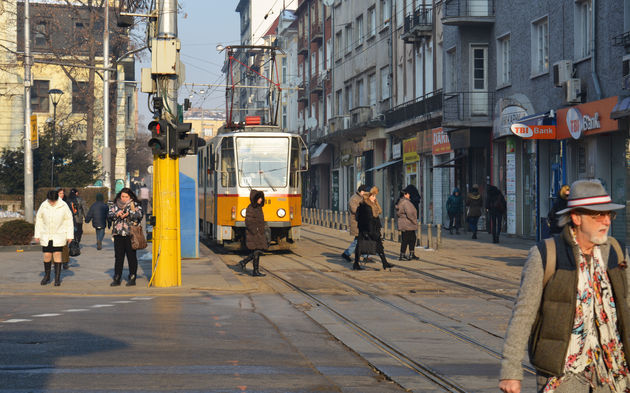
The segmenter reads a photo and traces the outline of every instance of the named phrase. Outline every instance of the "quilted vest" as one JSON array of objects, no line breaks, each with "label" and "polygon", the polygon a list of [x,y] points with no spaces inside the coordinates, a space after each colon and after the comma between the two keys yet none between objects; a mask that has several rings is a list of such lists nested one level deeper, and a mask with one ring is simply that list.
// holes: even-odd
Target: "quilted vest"
[{"label": "quilted vest", "polygon": [[[531,363],[542,374],[553,376],[561,376],[564,372],[565,361],[575,317],[578,276],[578,271],[576,267],[576,259],[572,249],[561,236],[555,237],[556,251],[556,271],[544,288],[541,303],[536,320],[533,326],[528,349]],[[609,248],[607,273],[613,290],[617,314],[617,325],[622,341],[625,358],[630,364],[630,340],[628,328],[630,327],[630,310],[626,303],[627,286],[625,270],[619,264],[619,259],[612,246]],[[547,260],[544,242],[540,242],[537,246],[541,252],[543,271]],[[625,246],[620,242],[621,248],[625,253]]]}]

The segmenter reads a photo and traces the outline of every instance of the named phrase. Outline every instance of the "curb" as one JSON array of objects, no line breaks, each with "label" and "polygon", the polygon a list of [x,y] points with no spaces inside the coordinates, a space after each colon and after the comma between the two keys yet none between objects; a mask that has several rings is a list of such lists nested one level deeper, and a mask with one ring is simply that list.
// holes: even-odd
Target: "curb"
[{"label": "curb", "polygon": [[41,251],[42,247],[41,245],[37,244],[31,244],[27,245],[16,245],[4,246],[0,246],[0,253],[5,252],[16,252],[37,251]]}]

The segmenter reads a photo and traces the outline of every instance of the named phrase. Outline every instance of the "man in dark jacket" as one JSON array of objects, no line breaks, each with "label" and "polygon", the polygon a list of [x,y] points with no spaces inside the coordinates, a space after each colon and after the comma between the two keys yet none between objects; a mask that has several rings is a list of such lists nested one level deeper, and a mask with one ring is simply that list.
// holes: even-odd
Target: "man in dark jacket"
[{"label": "man in dark jacket", "polygon": [[607,235],[616,211],[626,206],[614,203],[598,180],[581,180],[573,183],[566,209],[559,211],[559,224],[563,229],[561,235],[546,240],[531,249],[521,275],[521,284],[506,334],[501,365],[499,389],[507,393],[520,393],[523,375],[522,364],[525,348],[529,342],[530,363],[537,369],[538,392],[627,392],[630,387],[630,371],[628,367],[630,356],[630,292],[626,289],[630,271],[625,266],[629,257],[624,245]]},{"label": "man in dark jacket", "polygon": [[548,220],[550,232],[553,234],[557,234],[562,232],[562,228],[558,226],[558,217],[556,213],[566,208],[567,204],[568,197],[570,194],[570,185],[563,185],[558,193],[558,197],[550,210],[548,214]]},{"label": "man in dark jacket", "polygon": [[456,234],[459,234],[459,230],[461,217],[462,213],[462,198],[460,194],[459,188],[455,187],[452,193],[447,200],[446,205],[447,211],[449,218],[449,228],[450,234],[453,234],[453,229],[456,228]]},{"label": "man in dark jacket", "polygon": [[82,227],[85,216],[85,212],[87,209],[85,201],[79,196],[79,192],[75,187],[70,190],[69,200],[70,204],[69,205],[71,209],[73,214],[75,233],[74,239],[77,243],[81,242],[83,231]]},{"label": "man in dark jacket", "polygon": [[503,217],[506,212],[506,201],[500,190],[496,187],[492,185],[488,185],[487,190],[486,208],[488,211],[490,218],[490,224],[493,237],[493,243],[499,243],[499,239]]},{"label": "man in dark jacket", "polygon": [[467,209],[467,218],[469,226],[469,230],[473,232],[472,239],[477,239],[477,226],[480,215],[481,216],[483,208],[483,200],[478,190],[478,185],[474,183],[471,190],[468,194],[465,202]]},{"label": "man in dark jacket", "polygon": [[105,233],[105,229],[108,223],[107,218],[109,209],[107,205],[103,201],[103,196],[100,192],[96,196],[96,201],[91,205],[85,218],[85,222],[88,223],[92,220],[92,225],[96,231],[97,246],[97,250],[102,250],[102,241],[104,237]]},{"label": "man in dark jacket", "polygon": [[246,264],[253,259],[253,269],[252,276],[263,276],[259,270],[259,259],[262,254],[268,247],[268,240],[265,231],[265,221],[263,211],[263,207],[265,202],[264,192],[252,189],[250,193],[250,203],[246,210],[245,224],[246,228],[246,246],[250,251],[249,256],[239,262],[239,266],[242,271],[245,271]]}]

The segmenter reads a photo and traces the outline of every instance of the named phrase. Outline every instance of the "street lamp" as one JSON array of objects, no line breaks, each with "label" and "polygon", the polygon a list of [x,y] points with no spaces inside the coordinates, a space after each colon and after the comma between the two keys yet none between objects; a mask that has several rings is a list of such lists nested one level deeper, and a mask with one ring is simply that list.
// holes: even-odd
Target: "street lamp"
[{"label": "street lamp", "polygon": [[54,187],[54,162],[55,164],[54,153],[55,129],[56,127],[56,107],[59,102],[62,95],[64,94],[62,90],[58,89],[50,89],[48,92],[54,108],[53,119],[53,125],[51,143],[51,187]]}]

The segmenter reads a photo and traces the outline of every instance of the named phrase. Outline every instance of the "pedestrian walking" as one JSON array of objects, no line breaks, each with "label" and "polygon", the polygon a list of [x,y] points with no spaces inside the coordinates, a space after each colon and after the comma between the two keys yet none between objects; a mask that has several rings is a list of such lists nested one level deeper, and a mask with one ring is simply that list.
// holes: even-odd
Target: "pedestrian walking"
[{"label": "pedestrian walking", "polygon": [[148,208],[150,196],[150,191],[146,184],[142,184],[142,185],[139,190],[139,196],[142,208],[143,213],[148,216]]},{"label": "pedestrian walking", "polygon": [[493,239],[493,243],[499,243],[499,239],[502,225],[503,217],[506,212],[506,202],[505,198],[499,189],[492,185],[488,185],[487,190],[487,198],[486,205],[490,218],[490,223]]},{"label": "pedestrian walking", "polygon": [[54,261],[55,278],[54,285],[59,286],[61,282],[60,278],[62,257],[62,247],[73,240],[74,232],[72,215],[65,202],[59,197],[59,193],[53,189],[47,192],[47,199],[42,203],[37,211],[34,233],[34,240],[42,245],[44,264],[44,277],[39,284],[44,285],[50,283],[51,265]]},{"label": "pedestrian walking", "polygon": [[265,201],[264,192],[254,189],[250,191],[250,203],[246,209],[245,222],[246,232],[245,243],[250,252],[248,256],[239,262],[240,269],[244,272],[246,265],[249,261],[253,261],[253,267],[252,276],[263,276],[259,270],[259,258],[268,247],[269,240],[266,231],[266,226],[264,217],[263,208]]},{"label": "pedestrian walking", "polygon": [[85,218],[85,222],[88,223],[92,222],[92,226],[95,228],[96,234],[96,244],[97,250],[102,250],[102,242],[105,234],[105,230],[108,225],[108,213],[109,209],[107,205],[103,202],[104,198],[102,193],[96,193],[96,201],[91,205]]},{"label": "pedestrian walking", "polygon": [[415,208],[418,213],[419,216],[420,213],[420,206],[421,198],[420,194],[418,190],[413,184],[409,184],[402,190],[409,193],[409,199]]},{"label": "pedestrian walking", "polygon": [[76,188],[72,188],[68,199],[69,201],[71,210],[73,214],[74,223],[75,231],[75,235],[74,240],[80,244],[82,238],[83,230],[83,223],[85,218],[85,214],[87,210],[86,204],[84,200],[79,196],[79,192]]},{"label": "pedestrian walking", "polygon": [[467,209],[467,221],[469,226],[469,230],[473,233],[472,235],[472,239],[477,239],[477,234],[479,217],[482,215],[483,209],[483,199],[479,192],[477,183],[472,185],[471,191],[467,194],[465,205],[466,204]]},{"label": "pedestrian walking", "polygon": [[359,263],[360,255],[365,254],[374,254],[379,255],[382,263],[383,270],[390,269],[395,265],[390,264],[385,257],[383,243],[381,235],[381,222],[379,216],[382,211],[377,201],[376,196],[379,190],[374,187],[371,191],[364,196],[362,201],[357,208],[357,224],[359,232],[357,244],[355,251],[355,257],[353,266],[353,270],[363,270]]},{"label": "pedestrian walking", "polygon": [[138,263],[137,261],[136,250],[132,249],[130,227],[133,225],[139,225],[142,220],[143,215],[142,208],[138,199],[131,189],[125,187],[119,191],[109,209],[108,217],[112,224],[112,233],[114,240],[115,259],[114,276],[111,286],[120,286],[125,256],[126,254],[129,270],[129,274],[126,286],[136,286],[137,268]]},{"label": "pedestrian walking", "polygon": [[[417,260],[419,259],[415,254],[416,231],[417,225],[417,211],[410,199],[410,195],[409,190],[405,189],[400,192],[400,196],[395,206],[397,217],[397,222],[398,228],[401,232],[401,244],[399,260]],[[406,255],[407,247],[409,250],[409,256]]]},{"label": "pedestrian walking", "polygon": [[449,229],[451,236],[453,233],[453,229],[455,228],[457,234],[459,234],[460,223],[462,211],[462,198],[460,194],[459,188],[455,187],[452,193],[447,200],[446,205],[447,211],[449,218]]},{"label": "pedestrian walking", "polygon": [[563,210],[567,207],[567,203],[570,192],[570,185],[563,185],[559,191],[556,200],[553,205],[548,214],[548,220],[550,232],[553,234],[557,234],[562,232],[562,228],[558,224],[558,219],[557,212]]},{"label": "pedestrian walking", "polygon": [[548,393],[628,392],[630,388],[630,371],[628,367],[630,356],[630,291],[626,290],[629,273],[626,265],[629,257],[624,245],[607,235],[616,211],[626,206],[613,203],[602,184],[596,180],[579,180],[572,184],[566,208],[557,212],[562,233],[532,247],[522,273],[521,284],[508,327],[503,349],[499,387],[503,392],[516,393],[521,391],[523,349],[529,344],[528,352],[531,364],[536,368],[538,391]]},{"label": "pedestrian walking", "polygon": [[[69,244],[65,244],[63,247],[61,260],[63,269],[66,270],[69,268]],[[63,200],[66,206],[72,215],[72,211],[69,204],[70,203],[68,197],[65,192],[65,189],[58,187],[57,191],[59,199]],[[74,224],[74,218],[73,221]]]},{"label": "pedestrian walking", "polygon": [[359,205],[363,200],[363,196],[369,192],[370,188],[366,185],[362,185],[358,187],[356,192],[350,199],[348,203],[348,210],[349,230],[350,234],[354,236],[353,240],[349,246],[341,255],[342,258],[348,262],[352,262],[351,256],[354,255],[358,239],[357,238],[359,234],[356,217],[356,212]]}]

